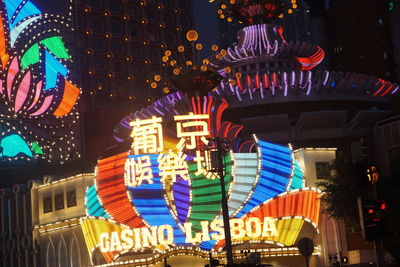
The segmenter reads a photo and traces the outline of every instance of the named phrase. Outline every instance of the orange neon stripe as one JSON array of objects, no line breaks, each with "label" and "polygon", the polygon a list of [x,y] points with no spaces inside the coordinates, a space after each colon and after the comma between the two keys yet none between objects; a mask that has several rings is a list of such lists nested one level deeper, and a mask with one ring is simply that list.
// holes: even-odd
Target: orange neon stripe
[{"label": "orange neon stripe", "polygon": [[6,47],[5,29],[2,16],[0,14],[0,53],[1,65],[3,69],[4,69],[9,59],[9,55],[7,54]]},{"label": "orange neon stripe", "polygon": [[63,116],[67,114],[71,111],[78,99],[81,90],[67,80],[65,80],[65,85],[63,97],[61,102],[57,109],[53,113],[57,118]]}]

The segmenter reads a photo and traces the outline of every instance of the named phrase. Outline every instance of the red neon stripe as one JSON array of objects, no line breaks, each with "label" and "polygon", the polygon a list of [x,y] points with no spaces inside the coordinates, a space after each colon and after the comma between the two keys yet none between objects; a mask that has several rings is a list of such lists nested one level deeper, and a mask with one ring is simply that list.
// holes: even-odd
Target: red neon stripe
[{"label": "red neon stripe", "polygon": [[129,198],[124,179],[125,162],[129,153],[123,153],[99,161],[98,166],[98,174],[96,178],[96,186],[99,198],[100,198],[104,208],[115,220],[130,227],[135,228],[146,227],[145,223],[135,211],[133,206]]},{"label": "red neon stripe", "polygon": [[264,88],[269,88],[269,82],[268,75],[265,73],[264,72],[263,78]]}]

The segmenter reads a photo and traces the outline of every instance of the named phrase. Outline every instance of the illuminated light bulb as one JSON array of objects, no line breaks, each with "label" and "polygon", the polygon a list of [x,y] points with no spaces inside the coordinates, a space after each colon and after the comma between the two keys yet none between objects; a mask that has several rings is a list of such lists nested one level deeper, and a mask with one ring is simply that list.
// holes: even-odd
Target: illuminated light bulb
[{"label": "illuminated light bulb", "polygon": [[202,65],[200,69],[202,69],[200,70],[204,72],[207,71],[208,68],[206,67],[208,66]]},{"label": "illuminated light bulb", "polygon": [[292,7],[293,9],[297,9],[298,5],[297,7],[297,4],[293,4]]},{"label": "illuminated light bulb", "polygon": [[106,39],[107,38],[111,38],[112,37],[112,33],[108,32],[105,34]]},{"label": "illuminated light bulb", "polygon": [[236,81],[234,80],[230,80],[229,82],[232,86],[236,85]]},{"label": "illuminated light bulb", "polygon": [[109,16],[111,15],[111,12],[107,10],[105,11],[104,12],[104,16],[108,17]]},{"label": "illuminated light bulb", "polygon": [[230,16],[227,20],[228,22],[232,22],[233,20]]},{"label": "illuminated light bulb", "polygon": [[212,45],[211,49],[214,51],[217,51],[219,49],[218,45]]},{"label": "illuminated light bulb", "polygon": [[220,8],[218,11],[218,14],[222,14],[223,12],[222,8],[221,10]]},{"label": "illuminated light bulb", "polygon": [[292,5],[293,4],[296,4],[296,0],[291,0]]},{"label": "illuminated light bulb", "polygon": [[165,23],[160,23],[159,26],[160,28],[164,28],[165,27]]},{"label": "illuminated light bulb", "polygon": [[183,29],[179,26],[177,26],[176,29],[176,31],[181,31]]},{"label": "illuminated light bulb", "polygon": [[227,55],[227,51],[223,49],[223,50],[220,51],[220,53],[222,56],[226,56]]},{"label": "illuminated light bulb", "polygon": [[221,7],[221,9],[226,9],[227,5],[226,7],[226,4],[222,4]]},{"label": "illuminated light bulb", "polygon": [[129,16],[128,15],[124,15],[123,18],[123,20],[129,20]]},{"label": "illuminated light bulb", "polygon": [[191,60],[187,60],[189,61],[186,61],[186,65],[189,66],[193,65],[193,62]]},{"label": "illuminated light bulb", "polygon": [[145,18],[144,17],[141,21],[142,24],[147,24],[147,19]]},{"label": "illuminated light bulb", "polygon": [[238,72],[235,74],[236,78],[240,79],[241,77],[242,79],[242,73]]},{"label": "illuminated light bulb", "polygon": [[172,60],[171,62],[170,60],[170,65],[173,66],[175,66],[177,62],[175,61],[177,60]]},{"label": "illuminated light bulb", "polygon": [[150,43],[147,41],[143,41],[144,46],[145,45],[148,45]]},{"label": "illuminated light bulb", "polygon": [[221,14],[220,17],[221,19],[225,19],[225,15],[223,14]]},{"label": "illuminated light bulb", "polygon": [[281,14],[277,17],[282,18],[285,16],[282,14]]},{"label": "illuminated light bulb", "polygon": [[161,76],[159,75],[155,75],[154,78],[155,81],[159,82],[161,80]]},{"label": "illuminated light bulb", "polygon": [[205,65],[209,64],[209,60],[207,59],[203,59],[203,64]]},{"label": "illuminated light bulb", "polygon": [[231,68],[229,67],[225,67],[224,71],[227,73],[230,73],[231,72]]},{"label": "illuminated light bulb", "polygon": [[130,42],[131,40],[132,39],[128,36],[127,36],[123,39],[127,42]]},{"label": "illuminated light bulb", "polygon": [[157,89],[158,84],[156,82],[152,82],[151,84],[151,88],[155,89],[156,87]]},{"label": "illuminated light bulb", "polygon": [[203,49],[203,45],[201,43],[197,43],[199,44],[196,44],[196,49],[198,50],[202,50]]},{"label": "illuminated light bulb", "polygon": [[236,3],[236,1],[234,0],[230,0],[230,4],[232,4],[232,5]]},{"label": "illuminated light bulb", "polygon": [[169,57],[167,56],[163,56],[162,59],[163,62],[167,62],[169,59]]},{"label": "illuminated light bulb", "polygon": [[173,71],[174,76],[175,75],[179,75],[181,71],[179,70],[181,69],[175,68]]},{"label": "illuminated light bulb", "polygon": [[173,55],[172,54],[170,50],[166,50],[164,54],[165,54],[165,56],[169,57],[169,56]]},{"label": "illuminated light bulb", "polygon": [[293,12],[293,9],[288,9],[287,13],[288,12],[290,14],[294,13]]},{"label": "illuminated light bulb", "polygon": [[178,51],[182,53],[182,52],[186,51],[185,50],[184,46],[179,46],[178,49]]},{"label": "illuminated light bulb", "polygon": [[171,91],[170,90],[168,87],[164,87],[163,90],[164,93],[167,94]]},{"label": "illuminated light bulb", "polygon": [[129,80],[133,80],[134,78],[134,76],[130,74],[130,75],[127,76],[128,81]]},{"label": "illuminated light bulb", "polygon": [[199,36],[197,32],[198,31],[193,30],[189,30],[186,35],[187,40],[191,42],[193,42],[197,41],[197,40]]}]

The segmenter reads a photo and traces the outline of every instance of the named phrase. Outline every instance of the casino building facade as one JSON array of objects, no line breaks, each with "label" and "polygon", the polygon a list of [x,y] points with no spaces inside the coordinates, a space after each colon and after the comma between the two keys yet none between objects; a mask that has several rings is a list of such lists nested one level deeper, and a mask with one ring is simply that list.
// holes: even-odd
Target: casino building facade
[{"label": "casino building facade", "polygon": [[[238,32],[238,45],[218,52],[209,57],[206,68],[198,68],[195,72],[198,81],[206,81],[194,91],[174,92],[127,116],[114,128],[113,136],[122,146],[100,158],[93,174],[83,174],[54,181],[48,177],[41,182],[33,181],[28,184],[31,203],[33,236],[30,244],[22,255],[35,255],[34,260],[25,257],[25,262],[32,262],[33,266],[162,266],[166,262],[172,266],[205,266],[213,258],[225,263],[224,240],[221,228],[221,190],[219,178],[225,181],[233,240],[233,253],[236,261],[244,261],[254,253],[259,253],[262,262],[282,266],[300,266],[304,261],[295,245],[303,236],[312,239],[315,247],[310,266],[331,266],[342,257],[350,255],[349,237],[343,224],[325,215],[320,202],[320,192],[314,188],[316,182],[329,176],[329,163],[335,159],[337,150],[351,152],[352,143],[363,137],[373,137],[373,127],[377,122],[392,116],[390,100],[398,91],[398,85],[370,76],[359,74],[311,70],[323,60],[324,50],[307,42],[285,41],[283,27],[268,24],[268,20],[249,24]],[[209,150],[216,138],[222,139],[231,149],[223,157],[224,164],[223,177],[208,166]],[[19,257],[20,235],[2,236],[2,254],[12,254],[2,260],[14,266],[27,266],[13,259]],[[20,186],[13,192],[2,190],[0,196],[2,214],[23,204],[19,201]],[[259,10],[263,14],[278,16],[278,7]],[[222,75],[222,80],[213,80],[207,68]],[[19,223],[5,224],[16,233],[20,232]]]}]

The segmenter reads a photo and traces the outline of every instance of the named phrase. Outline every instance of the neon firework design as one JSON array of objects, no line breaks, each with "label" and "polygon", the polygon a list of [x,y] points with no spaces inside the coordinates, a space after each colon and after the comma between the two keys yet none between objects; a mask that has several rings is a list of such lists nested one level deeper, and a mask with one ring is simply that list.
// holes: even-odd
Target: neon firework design
[{"label": "neon firework design", "polygon": [[182,249],[192,251],[221,251],[224,246],[222,227],[220,176],[207,167],[209,156],[205,148],[213,145],[210,138],[220,137],[230,143],[231,151],[224,156],[225,169],[224,173],[233,240],[234,244],[249,243],[267,243],[271,245],[292,246],[296,241],[303,226],[309,224],[316,228],[319,220],[320,194],[316,189],[306,188],[301,167],[294,157],[291,147],[275,144],[262,140],[258,140],[256,136],[245,137],[243,126],[221,121],[222,114],[229,104],[223,98],[208,96],[189,97],[180,92],[176,92],[157,101],[150,106],[123,120],[131,130],[132,146],[131,151],[99,160],[95,180],[95,185],[88,188],[86,195],[86,210],[87,216],[81,219],[81,225],[89,253],[98,260],[99,254],[103,259],[103,263],[115,261],[121,256],[134,251],[154,251],[162,254],[168,251],[170,256]]},{"label": "neon firework design", "polygon": [[80,89],[75,86],[68,77],[69,73],[68,67],[71,63],[71,57],[60,35],[61,31],[70,31],[67,19],[59,16],[42,13],[30,0],[1,0],[0,5],[0,129],[0,145],[3,152],[0,156],[3,159],[22,159],[43,158],[50,162],[58,162],[62,163],[71,158],[77,156],[74,139],[78,121],[78,114],[73,111],[80,94]]}]

